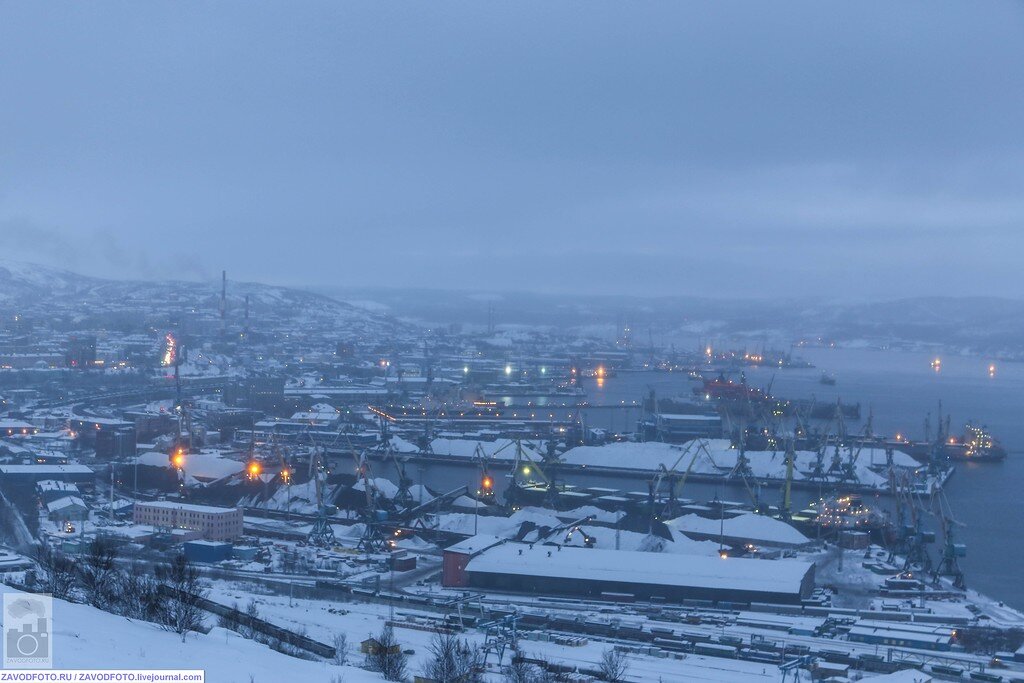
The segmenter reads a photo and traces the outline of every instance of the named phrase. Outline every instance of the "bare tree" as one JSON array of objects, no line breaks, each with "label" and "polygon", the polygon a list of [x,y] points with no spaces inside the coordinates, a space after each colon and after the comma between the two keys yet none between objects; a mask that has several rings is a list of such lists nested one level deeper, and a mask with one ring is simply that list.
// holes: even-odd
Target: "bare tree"
[{"label": "bare tree", "polygon": [[45,574],[44,586],[55,598],[70,600],[73,596],[76,580],[76,571],[74,562],[63,553],[43,543],[37,546],[35,554],[38,563]]},{"label": "bare tree", "polygon": [[431,656],[424,669],[424,676],[440,683],[476,683],[481,680],[483,662],[479,649],[449,633],[437,633],[432,639],[429,648]]},{"label": "bare tree", "polygon": [[349,651],[347,636],[346,632],[335,634],[333,641],[333,645],[335,649],[334,663],[338,665],[345,665],[348,663]]},{"label": "bare tree", "polygon": [[392,626],[388,623],[376,638],[378,646],[368,654],[366,663],[368,668],[381,674],[387,681],[405,681],[407,677],[408,656],[402,651],[395,637]]},{"label": "bare tree", "polygon": [[598,665],[601,680],[616,683],[623,681],[628,669],[628,663],[624,653],[613,648],[604,650],[601,660]]},{"label": "bare tree", "polygon": [[127,569],[119,574],[119,613],[130,618],[138,619],[152,622],[161,622],[165,602],[159,591],[159,584],[156,578],[138,563],[132,563]]},{"label": "bare tree", "polygon": [[110,611],[119,601],[119,573],[116,566],[117,552],[116,546],[108,539],[97,536],[92,540],[84,557],[79,566],[79,577],[86,601],[98,608]]},{"label": "bare tree", "polygon": [[166,598],[162,615],[162,622],[165,627],[181,635],[183,642],[189,631],[197,630],[202,624],[202,610],[199,605],[206,592],[199,579],[199,572],[189,560],[182,555],[177,555],[167,567],[158,567],[157,578],[165,588]]},{"label": "bare tree", "polygon": [[512,653],[510,664],[503,668],[502,672],[505,683],[537,683],[541,681],[542,671],[538,666],[527,661],[523,654],[519,650]]}]

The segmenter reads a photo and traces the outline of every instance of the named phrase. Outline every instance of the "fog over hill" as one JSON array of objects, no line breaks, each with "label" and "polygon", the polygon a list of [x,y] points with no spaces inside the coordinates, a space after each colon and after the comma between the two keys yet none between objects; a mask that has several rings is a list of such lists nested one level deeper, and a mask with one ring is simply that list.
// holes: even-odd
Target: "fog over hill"
[{"label": "fog over hill", "polygon": [[342,300],[356,302],[361,306],[435,324],[457,323],[486,326],[489,314],[496,325],[542,325],[583,330],[612,338],[621,327],[630,326],[641,344],[647,344],[650,335],[658,345],[685,336],[718,337],[785,343],[807,341],[865,342],[875,345],[937,345],[957,350],[1014,355],[1024,353],[1024,301],[995,297],[930,297],[900,298],[884,301],[829,301],[809,295],[806,299],[725,299],[692,297],[574,296],[528,293],[473,292],[336,288],[319,290]]}]

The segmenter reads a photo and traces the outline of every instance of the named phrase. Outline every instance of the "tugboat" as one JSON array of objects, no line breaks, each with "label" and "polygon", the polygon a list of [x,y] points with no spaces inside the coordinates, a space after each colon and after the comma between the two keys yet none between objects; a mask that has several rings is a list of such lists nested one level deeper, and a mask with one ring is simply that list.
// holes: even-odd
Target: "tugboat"
[{"label": "tugboat", "polygon": [[826,372],[822,372],[819,382],[824,385],[831,386],[835,386],[837,382],[835,375],[830,374]]}]

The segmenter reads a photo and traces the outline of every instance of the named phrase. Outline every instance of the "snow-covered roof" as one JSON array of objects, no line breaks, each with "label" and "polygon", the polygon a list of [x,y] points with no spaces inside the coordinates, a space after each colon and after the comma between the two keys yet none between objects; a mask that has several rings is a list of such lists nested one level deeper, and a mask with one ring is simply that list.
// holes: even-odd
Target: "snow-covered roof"
[{"label": "snow-covered roof", "polygon": [[75,506],[85,509],[89,508],[80,497],[74,496],[67,496],[55,500],[47,504],[48,511],[53,512]]},{"label": "snow-covered roof", "polygon": [[44,480],[37,483],[37,486],[41,492],[79,492],[78,486],[73,483],[54,480]]},{"label": "snow-covered roof", "polygon": [[140,501],[136,503],[136,508],[158,508],[186,510],[201,513],[217,513],[234,512],[239,508],[227,507],[220,507],[191,504],[174,501],[150,501],[144,502]]},{"label": "snow-covered roof", "polygon": [[804,579],[812,567],[811,563],[787,560],[772,561],[737,558],[724,559],[701,556],[563,547],[507,543],[493,547],[469,562],[466,569],[471,573],[505,574],[650,585],[760,592],[799,594]]},{"label": "snow-covered roof", "polygon": [[[241,472],[246,468],[246,463],[226,457],[218,452],[194,452],[185,456],[184,470],[187,475],[199,479],[216,480]],[[170,467],[170,459],[168,454],[160,451],[151,451],[139,455],[135,460],[135,464],[158,467]]]},{"label": "snow-covered roof", "polygon": [[0,465],[0,474],[12,475],[23,474],[46,475],[62,475],[71,474],[90,475],[94,474],[93,470],[83,465]]},{"label": "snow-covered roof", "polygon": [[443,549],[446,552],[465,554],[472,554],[481,552],[501,543],[507,540],[498,536],[490,534],[478,534]]}]

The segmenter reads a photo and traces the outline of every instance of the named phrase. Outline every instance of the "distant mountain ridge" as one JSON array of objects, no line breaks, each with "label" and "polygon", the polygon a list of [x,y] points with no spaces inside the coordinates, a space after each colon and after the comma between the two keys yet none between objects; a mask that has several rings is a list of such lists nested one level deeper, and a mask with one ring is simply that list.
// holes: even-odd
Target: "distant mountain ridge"
[{"label": "distant mountain ridge", "polygon": [[[219,312],[221,282],[115,280],[82,275],[66,270],[36,264],[0,259],[0,312],[7,315],[33,311],[38,315],[52,311],[56,314],[77,310],[101,309],[109,311],[151,313],[156,310],[193,310],[197,312],[214,313]],[[328,296],[300,289],[229,280],[227,286],[227,306],[230,319],[237,321],[243,318],[246,296],[253,316],[272,309],[278,315],[299,318],[335,318],[339,324],[351,324],[367,330],[383,330],[399,323],[388,316],[344,303]]]}]

